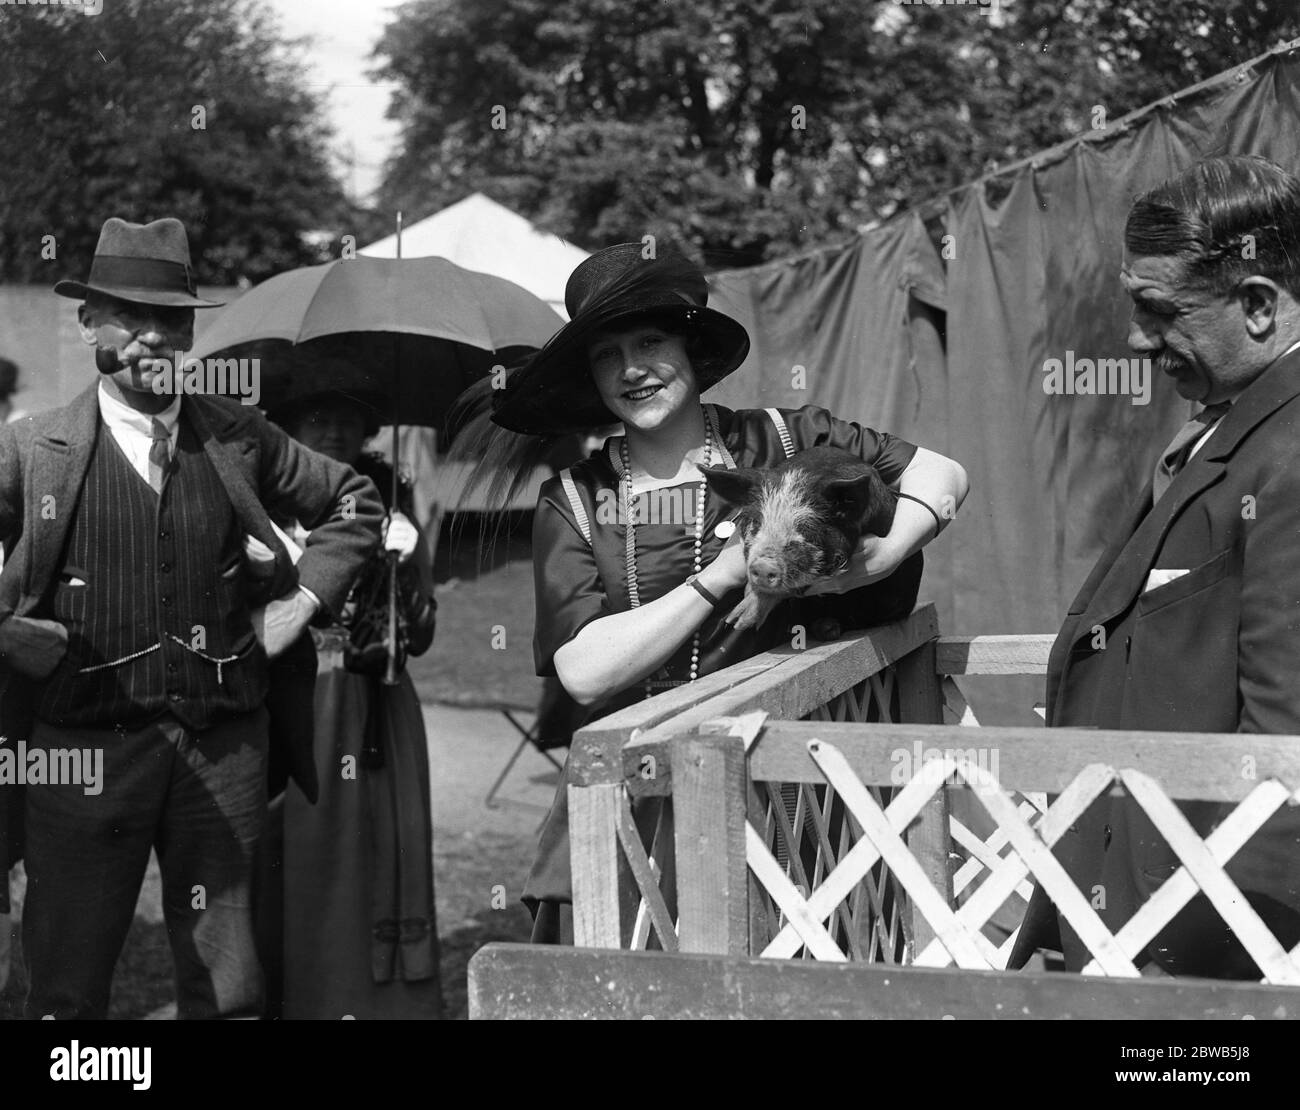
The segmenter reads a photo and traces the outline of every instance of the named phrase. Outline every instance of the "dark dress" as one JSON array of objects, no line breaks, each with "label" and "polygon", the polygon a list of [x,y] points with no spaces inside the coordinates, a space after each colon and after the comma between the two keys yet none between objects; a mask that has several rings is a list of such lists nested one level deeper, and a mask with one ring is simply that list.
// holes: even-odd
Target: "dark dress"
[{"label": "dark dress", "polygon": [[[591,621],[629,608],[624,525],[607,510],[617,496],[618,475],[605,449],[572,469],[572,476],[591,523],[592,545],[584,539],[559,478],[550,479],[540,490],[533,535],[536,611],[534,651],[538,675],[555,676],[554,653]],[[567,805],[567,764],[540,837],[538,853],[522,896],[535,918],[534,942],[571,942],[571,890]],[[821,613],[835,611],[837,595],[788,601],[777,607],[761,628],[739,634],[721,622],[744,593],[741,587],[725,596],[701,627],[700,676],[790,641],[794,624],[808,628]],[[899,438],[836,419],[822,408],[808,406],[795,410],[780,410],[796,451],[815,446],[835,446],[851,452],[876,467],[887,484],[895,488],[917,447]],[[694,527],[644,514],[636,525],[636,566],[641,604],[650,603],[680,585],[692,573]],[[771,468],[787,458],[777,428],[766,410],[732,410],[706,404],[712,410],[732,466]],[[889,577],[859,593],[867,600],[859,627],[900,619],[914,608],[923,560],[917,552]],[[719,554],[726,540],[715,533],[719,523],[735,516],[736,509],[711,493],[705,500],[701,566],[708,566]],[[641,682],[590,708],[591,721],[645,698]],[[688,680],[692,644],[689,638],[667,663],[669,679]],[[699,486],[693,481],[680,488],[687,497]]]},{"label": "dark dress", "polygon": [[[311,628],[319,659],[315,701],[315,750],[321,795],[313,806],[292,782],[277,807],[283,833],[283,1013],[284,1018],[355,1019],[439,1018],[442,1014],[434,892],[430,771],[422,710],[411,679],[403,669],[396,686],[385,686],[378,675],[355,673],[344,665],[344,647],[356,622],[376,615],[369,611],[387,591],[371,588],[388,582],[383,551],[374,556],[353,587],[343,624],[331,623]],[[411,654],[420,655],[432,637],[432,612],[411,563],[400,574]],[[374,480],[388,506],[392,471],[372,456],[362,456],[355,469]],[[409,485],[400,486],[398,507],[412,519]]]}]

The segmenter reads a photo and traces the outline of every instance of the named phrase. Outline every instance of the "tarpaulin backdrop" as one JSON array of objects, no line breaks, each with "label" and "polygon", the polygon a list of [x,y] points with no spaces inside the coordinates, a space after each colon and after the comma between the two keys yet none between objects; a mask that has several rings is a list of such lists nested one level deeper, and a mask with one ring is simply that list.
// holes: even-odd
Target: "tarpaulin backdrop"
[{"label": "tarpaulin backdrop", "polygon": [[[1126,342],[1130,306],[1118,280],[1125,217],[1134,197],[1206,156],[1258,153],[1300,174],[1300,53],[1293,46],[1231,72],[1091,139],[1046,153],[1040,161],[995,179],[961,190],[946,201],[944,261],[913,213],[864,233],[847,247],[714,276],[711,303],[744,322],[754,342],[746,364],[708,395],[729,407],[823,405],[836,414],[899,435],[959,460],[971,475],[972,493],[954,525],[930,549],[922,596],[937,603],[944,633],[964,635],[1053,631],[1163,447],[1195,407],[1178,397],[1170,380],[1149,378],[1150,403],[1133,405],[1131,396],[1048,395],[1043,389],[1045,360],[1131,358]],[[802,390],[795,366],[806,369]]]}]

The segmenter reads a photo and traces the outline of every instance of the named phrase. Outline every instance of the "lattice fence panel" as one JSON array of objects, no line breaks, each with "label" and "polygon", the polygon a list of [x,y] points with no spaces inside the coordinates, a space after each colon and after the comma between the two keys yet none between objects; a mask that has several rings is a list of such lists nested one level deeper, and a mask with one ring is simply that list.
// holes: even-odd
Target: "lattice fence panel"
[{"label": "lattice fence panel", "polygon": [[677,952],[676,884],[673,863],[673,827],[671,798],[651,797],[640,801],[635,818],[629,795],[622,790],[619,801],[618,838],[623,858],[630,870],[635,884],[636,906],[629,949]]},{"label": "lattice fence panel", "polygon": [[[751,815],[751,822],[793,889],[804,899],[817,889],[862,840],[862,831],[831,786],[795,783],[756,783],[755,792],[761,816]],[[904,895],[883,863],[868,871],[836,908],[828,927],[830,939],[846,959],[898,964],[906,962],[911,948]],[[898,722],[896,675],[891,666],[849,688],[809,714],[804,719],[856,723]],[[750,895],[759,899],[766,930],[755,938],[760,949],[788,927],[788,919],[765,885],[754,883]],[[877,805],[887,805],[891,790],[872,788]],[[790,953],[794,958],[815,958],[805,945]]]},{"label": "lattice fence panel", "polygon": [[[781,913],[778,931],[761,954],[785,959],[801,952],[818,959],[871,958],[869,950],[841,942],[857,891],[882,864],[889,869],[888,878],[926,920],[936,937],[910,961],[920,966],[991,970],[1005,966],[1006,946],[997,949],[981,931],[993,912],[1028,880],[1039,882],[1094,957],[1084,974],[1137,978],[1135,958],[1198,893],[1205,897],[1260,970],[1262,983],[1300,986],[1300,944],[1289,951],[1262,920],[1223,866],[1283,806],[1300,803],[1300,793],[1273,779],[1262,782],[1203,840],[1154,778],[1140,771],[1092,764],[1082,770],[1049,808],[1013,799],[987,770],[968,760],[945,757],[893,793],[888,803],[859,780],[842,754],[830,744],[812,740],[807,748],[829,783],[823,790],[844,808],[843,823],[858,835],[850,850],[840,852],[807,895],[775,870],[777,862],[751,823],[746,861]],[[1120,786],[1146,813],[1182,864],[1117,932],[1111,932],[1053,855],[1050,848],[1100,796]],[[903,833],[938,789],[953,776],[969,785],[996,825],[997,832],[969,857],[979,860],[985,879],[955,911],[935,889],[903,840]],[[988,846],[996,843],[1009,848],[1004,854]]]},{"label": "lattice fence panel", "polygon": [[[963,904],[972,897],[1000,862],[1013,853],[1005,832],[990,824],[987,812],[971,795],[973,787],[957,784],[948,787],[951,814],[949,820],[952,851],[957,860],[954,876],[954,894],[958,904]],[[1003,961],[1009,956],[1033,888],[1032,882],[1026,879],[1015,886],[985,924],[984,934],[1000,946]],[[950,676],[942,680],[945,722],[977,730],[980,724],[961,689]],[[1047,807],[1046,794],[1008,791],[1021,815],[1031,827],[1036,827]],[[968,746],[957,732],[951,748],[960,749]]]}]

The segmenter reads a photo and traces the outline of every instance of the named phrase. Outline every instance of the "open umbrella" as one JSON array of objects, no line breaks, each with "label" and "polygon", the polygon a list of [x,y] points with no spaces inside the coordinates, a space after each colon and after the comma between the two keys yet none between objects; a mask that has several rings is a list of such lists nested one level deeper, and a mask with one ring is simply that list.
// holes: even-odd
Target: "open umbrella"
[{"label": "open umbrella", "polygon": [[[542,346],[564,322],[544,301],[508,280],[462,268],[440,257],[382,259],[362,256],[286,272],[259,284],[223,310],[213,325],[200,336],[190,357],[259,358],[260,403],[268,409],[325,389],[386,398],[390,404],[394,463],[398,457],[398,431],[403,423],[439,427],[456,397],[474,381]],[[396,681],[396,569],[394,560],[390,585],[389,683]]]},{"label": "open umbrella", "polygon": [[281,273],[254,287],[225,309],[196,342],[193,357],[259,358],[261,402],[268,409],[320,388],[310,369],[321,360],[347,360],[356,370],[350,389],[367,394],[380,393],[389,400],[397,423],[440,426],[452,402],[469,384],[491,372],[493,365],[508,365],[545,343],[564,322],[544,301],[508,280],[465,269],[443,258],[380,259],[361,256]]}]

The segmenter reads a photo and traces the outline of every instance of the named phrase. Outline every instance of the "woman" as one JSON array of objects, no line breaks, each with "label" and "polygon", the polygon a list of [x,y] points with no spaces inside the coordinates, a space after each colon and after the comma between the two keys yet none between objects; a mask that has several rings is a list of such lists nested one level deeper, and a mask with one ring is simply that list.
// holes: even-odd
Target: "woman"
[{"label": "woman", "polygon": [[[835,419],[823,409],[732,411],[700,402],[700,394],[737,368],[748,353],[749,339],[742,325],[708,306],[703,272],[675,251],[646,260],[639,242],[604,249],[577,267],[565,290],[571,320],[537,355],[491,394],[491,423],[532,440],[496,438],[473,445],[489,468],[537,454],[550,437],[621,421],[625,431],[586,461],[545,484],[540,493],[533,529],[537,609],[535,659],[539,675],[554,675],[596,717],[786,641],[805,601],[783,604],[756,631],[736,632],[722,620],[741,598],[747,573],[731,506],[710,494],[700,470],[705,467],[768,467],[809,446],[833,444],[870,461],[902,497],[889,535],[865,537],[846,571],[808,593],[836,593],[871,584],[872,624],[910,613],[919,583],[922,547],[940,532],[967,494],[967,475],[956,462],[888,435]],[[534,912],[534,941],[572,941],[565,782],[560,784],[523,897]],[[683,514],[655,512],[664,505],[688,507]]]},{"label": "woman", "polygon": [[[376,409],[357,397],[330,391],[269,413],[290,435],[312,449],[349,464],[375,481],[389,508],[383,544],[355,584],[341,619],[311,629],[318,656],[314,741],[321,797],[313,806],[292,783],[283,797],[284,867],[283,1017],[432,1018],[441,1016],[432,862],[432,827],[427,743],[420,706],[409,676],[402,670],[395,687],[383,684],[390,552],[397,554],[404,643],[408,654],[420,655],[432,641],[434,622],[431,567],[417,527],[412,523],[411,488],[401,483],[397,507],[391,506],[392,471],[384,459],[362,453],[363,442],[377,430]],[[295,522],[281,522],[291,539],[303,537]]]}]

